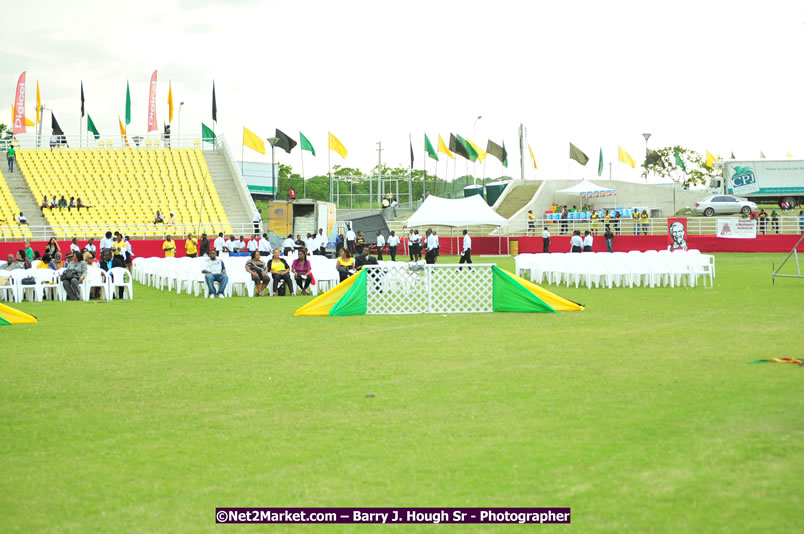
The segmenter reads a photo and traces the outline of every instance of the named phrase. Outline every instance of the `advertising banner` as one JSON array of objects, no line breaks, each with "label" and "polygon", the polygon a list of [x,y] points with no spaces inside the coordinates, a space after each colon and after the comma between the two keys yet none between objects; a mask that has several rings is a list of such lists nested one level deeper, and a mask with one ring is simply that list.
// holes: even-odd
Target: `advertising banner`
[{"label": "advertising banner", "polygon": [[667,236],[668,242],[668,250],[675,250],[679,249],[683,250],[687,250],[687,219],[682,217],[667,218],[668,228],[668,232]]},{"label": "advertising banner", "polygon": [[14,111],[12,132],[14,135],[26,132],[25,109],[25,94],[26,72],[23,72],[18,79],[14,103]]},{"label": "advertising banner", "polygon": [[757,232],[757,221],[746,218],[718,218],[716,225],[717,231],[716,236],[719,238],[745,239],[756,238]]},{"label": "advertising banner", "polygon": [[147,131],[149,132],[158,130],[157,117],[157,104],[156,100],[157,78],[157,71],[155,70],[152,75],[150,83],[148,122],[148,126]]}]

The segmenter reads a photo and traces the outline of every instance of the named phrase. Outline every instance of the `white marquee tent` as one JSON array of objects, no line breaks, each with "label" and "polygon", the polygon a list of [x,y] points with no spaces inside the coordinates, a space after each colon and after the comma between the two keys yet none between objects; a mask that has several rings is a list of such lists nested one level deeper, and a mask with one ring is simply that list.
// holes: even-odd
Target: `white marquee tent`
[{"label": "white marquee tent", "polygon": [[405,223],[405,227],[434,226],[445,226],[456,227],[474,225],[504,226],[508,221],[495,212],[480,195],[457,199],[448,199],[429,195],[419,208]]},{"label": "white marquee tent", "polygon": [[556,191],[558,193],[577,195],[583,198],[593,198],[616,195],[616,190],[600,186],[588,180],[582,180],[582,181],[568,188]]}]

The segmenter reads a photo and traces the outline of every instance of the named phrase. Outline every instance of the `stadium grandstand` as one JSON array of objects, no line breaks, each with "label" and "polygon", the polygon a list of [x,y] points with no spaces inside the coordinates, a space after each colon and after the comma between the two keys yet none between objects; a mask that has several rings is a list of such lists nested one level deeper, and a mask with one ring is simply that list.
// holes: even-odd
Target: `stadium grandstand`
[{"label": "stadium grandstand", "polygon": [[[134,239],[163,238],[165,234],[183,235],[189,232],[226,233],[252,233],[255,208],[244,184],[221,142],[213,149],[204,150],[197,141],[182,147],[159,147],[149,143],[137,148],[112,147],[111,142],[88,148],[33,148],[31,143],[17,149],[17,171],[0,180],[0,236],[3,240],[44,239],[51,235],[61,239],[97,237],[109,230],[118,230]],[[40,208],[44,198],[49,204],[54,199],[80,199],[85,208]],[[22,208],[29,220],[30,226],[18,225],[15,220]],[[154,224],[157,210],[164,218],[164,224]],[[171,212],[175,215],[175,223],[171,224]]]}]

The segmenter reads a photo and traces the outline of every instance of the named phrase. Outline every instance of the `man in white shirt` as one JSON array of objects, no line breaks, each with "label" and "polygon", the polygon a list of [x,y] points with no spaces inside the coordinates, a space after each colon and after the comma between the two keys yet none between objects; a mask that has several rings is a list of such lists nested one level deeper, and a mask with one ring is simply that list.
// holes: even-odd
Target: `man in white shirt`
[{"label": "man in white shirt", "polygon": [[356,235],[349,224],[347,224],[346,241],[347,248],[353,257],[355,255],[356,245]]},{"label": "man in white shirt", "polygon": [[[211,250],[202,273],[205,275],[205,280],[208,286],[209,298],[224,298],[224,291],[228,282],[228,278],[224,264],[218,257],[216,250]],[[220,287],[217,292],[214,285],[217,281]]]},{"label": "man in white shirt", "polygon": [[591,233],[587,230],[583,239],[583,252],[592,252],[593,240]]},{"label": "man in white shirt", "polygon": [[581,237],[579,230],[575,230],[572,235],[570,245],[571,243],[571,252],[576,253],[582,252],[583,243],[583,239]]},{"label": "man in white shirt", "polygon": [[391,256],[391,261],[396,261],[396,256],[400,239],[395,235],[395,231],[391,231],[389,238],[388,237],[389,252]]},{"label": "man in white shirt", "polygon": [[234,244],[236,240],[234,235],[230,235],[230,237],[225,240],[224,245],[224,253],[226,254],[235,252],[234,251]]},{"label": "man in white shirt", "polygon": [[107,231],[104,237],[100,241],[100,247],[101,251],[108,249],[112,249],[114,242],[112,238],[112,233],[109,231]]},{"label": "man in white shirt", "polygon": [[326,251],[326,248],[328,244],[328,239],[324,232],[322,228],[320,228],[317,237],[318,250],[318,254],[325,255]]},{"label": "man in white shirt", "polygon": [[283,255],[286,256],[295,249],[296,245],[292,235],[293,234],[289,234],[283,242],[282,244],[283,250]]},{"label": "man in white shirt", "polygon": [[468,230],[464,229],[463,232],[463,240],[461,256],[459,262],[461,264],[465,263],[472,264],[471,255],[471,238],[468,234]]},{"label": "man in white shirt", "polygon": [[249,252],[253,252],[258,250],[258,244],[257,235],[253,234],[248,242],[247,247],[247,248]]},{"label": "man in white shirt", "polygon": [[93,255],[93,257],[96,257],[96,251],[97,251],[96,247],[94,243],[94,239],[90,238],[87,245],[86,245],[85,249]]},{"label": "man in white shirt", "polygon": [[385,245],[385,239],[381,232],[377,231],[376,243],[378,251],[378,261],[383,261],[383,249]]},{"label": "man in white shirt", "polygon": [[225,246],[225,241],[222,232],[219,232],[218,237],[214,240],[213,247],[216,252],[218,257],[224,252]]},{"label": "man in white shirt", "polygon": [[427,264],[436,264],[436,247],[437,243],[435,235],[431,229],[428,229],[426,232],[425,244],[426,248],[425,260]]},{"label": "man in white shirt", "polygon": [[258,245],[258,249],[261,257],[269,257],[271,253],[271,245],[267,233],[263,233],[262,237],[259,241]]},{"label": "man in white shirt", "polygon": [[543,236],[543,253],[547,254],[548,253],[549,253],[550,242],[550,238],[551,236],[547,226],[544,226],[543,233],[542,238]]},{"label": "man in white shirt", "polygon": [[305,241],[305,246],[308,255],[312,254],[318,247],[318,241],[315,235],[311,233],[307,233]]}]

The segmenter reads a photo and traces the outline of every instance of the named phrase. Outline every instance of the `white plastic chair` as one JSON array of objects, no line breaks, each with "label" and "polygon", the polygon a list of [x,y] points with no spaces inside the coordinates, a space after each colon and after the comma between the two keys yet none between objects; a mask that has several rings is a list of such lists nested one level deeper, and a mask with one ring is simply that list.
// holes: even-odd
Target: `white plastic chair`
[{"label": "white plastic chair", "polygon": [[100,288],[101,298],[105,300],[111,300],[111,296],[109,286],[107,273],[98,267],[89,267],[83,283],[80,287],[82,300],[87,301],[89,300],[91,289],[96,288]]},{"label": "white plastic chair", "polygon": [[127,269],[120,267],[114,267],[109,272],[109,288],[112,298],[118,298],[117,293],[117,288],[123,288],[123,299],[133,299],[133,286],[132,275]]}]

